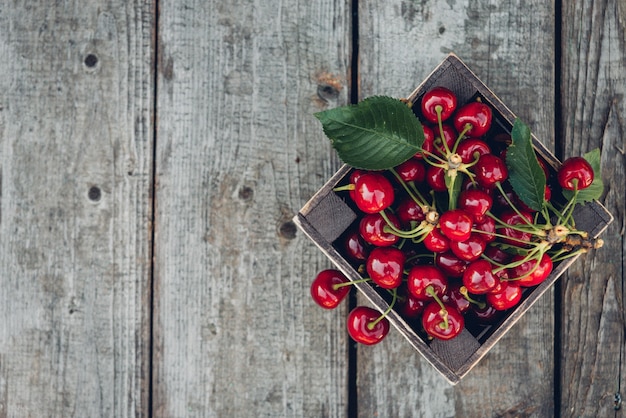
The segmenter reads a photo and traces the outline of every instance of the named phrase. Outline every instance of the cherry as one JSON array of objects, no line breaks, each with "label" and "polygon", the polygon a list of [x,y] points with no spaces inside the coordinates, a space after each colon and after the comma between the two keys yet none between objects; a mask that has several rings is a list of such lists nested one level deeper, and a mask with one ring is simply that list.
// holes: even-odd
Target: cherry
[{"label": "cherry", "polygon": [[455,129],[459,132],[464,132],[466,136],[480,137],[486,134],[491,127],[492,117],[492,111],[490,107],[484,103],[477,101],[466,104],[458,109],[452,119]]},{"label": "cherry", "polygon": [[492,266],[490,262],[486,260],[478,260],[469,264],[463,275],[463,284],[471,294],[485,294],[495,289],[499,283],[499,279],[492,273]]},{"label": "cherry", "polygon": [[394,191],[391,183],[383,174],[376,172],[366,172],[358,177],[354,184],[354,190],[353,199],[359,209],[368,214],[376,213],[390,206],[394,200]]},{"label": "cherry", "polygon": [[405,319],[414,319],[418,318],[423,311],[427,303],[426,301],[415,298],[410,292],[406,291],[405,287],[402,286],[399,288],[404,290],[398,300],[397,309],[398,313]]},{"label": "cherry", "polygon": [[420,222],[424,220],[425,216],[421,206],[412,199],[411,198],[408,198],[401,200],[396,209],[395,214],[402,224],[407,227],[411,227],[411,222],[413,221]]},{"label": "cherry", "polygon": [[456,152],[462,158],[462,162],[468,164],[474,162],[478,158],[483,155],[491,153],[490,147],[483,141],[477,138],[466,138],[461,140],[457,148]]},{"label": "cherry", "polygon": [[388,289],[396,288],[402,283],[404,264],[406,260],[404,252],[398,248],[392,247],[377,247],[372,250],[366,262],[366,269],[370,278],[378,285],[383,288]]},{"label": "cherry", "polygon": [[447,251],[450,247],[450,240],[445,236],[441,232],[439,228],[435,228],[427,234],[424,238],[423,243],[426,248],[430,251],[435,253],[439,253]]},{"label": "cherry", "polygon": [[344,242],[344,246],[345,254],[353,261],[357,262],[366,261],[369,251],[367,244],[359,233],[357,229],[351,229],[345,237]]},{"label": "cherry", "polygon": [[[396,244],[399,240],[398,236],[386,231],[385,228],[387,224],[384,218],[378,213],[368,214],[363,216],[359,224],[359,231],[364,240],[369,243],[378,246],[390,246]],[[387,216],[394,226],[398,228],[400,227],[396,217],[392,214],[388,214]]]},{"label": "cherry", "polygon": [[484,217],[481,223],[474,223],[474,229],[478,230],[481,237],[484,241],[488,243],[494,241],[496,238],[495,234],[496,230],[495,220],[489,217]]},{"label": "cherry", "polygon": [[366,345],[372,345],[382,341],[389,331],[390,327],[388,319],[382,316],[379,312],[372,308],[364,306],[358,306],[349,313],[347,321],[347,330],[352,339],[359,343]]},{"label": "cherry", "polygon": [[449,284],[447,293],[442,297],[442,302],[452,304],[459,312],[463,314],[469,311],[471,303],[461,290],[464,284],[456,281]]},{"label": "cherry", "polygon": [[487,211],[491,209],[493,201],[489,193],[479,189],[475,189],[473,190],[465,190],[460,193],[457,204],[459,208],[465,210],[466,213],[470,214],[475,222],[482,222]]},{"label": "cherry", "polygon": [[[513,226],[518,225],[527,225],[528,223],[533,224],[533,214],[526,212],[520,212],[520,214],[511,210],[500,213],[500,220],[506,224]],[[530,232],[524,232],[507,227],[501,229],[501,234],[510,238],[502,238],[503,242],[518,246],[523,246],[525,242],[530,242],[532,235]]]},{"label": "cherry", "polygon": [[445,181],[445,175],[446,171],[444,168],[436,166],[429,166],[426,171],[426,180],[431,189],[435,191],[440,192],[447,191],[447,187]]},{"label": "cherry", "polygon": [[498,182],[502,182],[508,178],[508,170],[503,160],[492,154],[485,154],[480,157],[474,168],[474,173],[476,177],[476,181],[483,187],[488,188],[494,188]]},{"label": "cherry", "polygon": [[563,162],[557,173],[557,178],[558,182],[563,189],[572,190],[578,189],[579,190],[585,189],[591,185],[594,179],[594,172],[592,167],[589,162],[582,157],[571,157]]},{"label": "cherry", "polygon": [[[355,169],[350,173],[349,180],[351,185],[355,184],[357,179],[362,175],[366,173],[366,170]],[[349,195],[350,197],[354,202],[356,193],[354,188],[353,186],[350,190],[349,188]]]},{"label": "cherry", "polygon": [[496,309],[492,306],[486,303],[485,302],[484,306],[474,305],[471,306],[470,315],[474,318],[480,323],[485,324],[493,324],[497,322],[500,318],[502,312]]},{"label": "cherry", "polygon": [[408,290],[413,296],[419,300],[428,300],[432,298],[427,289],[432,287],[432,291],[439,297],[443,296],[447,289],[447,281],[446,277],[440,269],[432,265],[419,265],[411,268],[408,274],[407,281],[407,286]]},{"label": "cherry", "polygon": [[497,263],[503,264],[507,264],[511,257],[508,253],[502,250],[496,246],[490,246],[485,249],[484,254],[486,256],[491,260]]},{"label": "cherry", "polygon": [[[429,127],[422,124],[424,133],[424,141],[422,145],[422,150],[430,153],[434,153],[434,146],[435,136],[433,130]],[[423,154],[421,150],[414,155],[414,158],[419,159],[423,159]]]},{"label": "cherry", "polygon": [[447,276],[455,278],[460,278],[463,274],[466,268],[467,268],[468,262],[460,259],[453,253],[451,251],[447,251],[442,253],[435,253],[435,263]]},{"label": "cherry", "polygon": [[465,324],[463,315],[450,303],[443,303],[440,305],[437,301],[433,301],[425,307],[422,317],[422,324],[425,331],[432,337],[444,340],[448,340],[453,338],[459,334],[463,329]]},{"label": "cherry", "polygon": [[486,295],[487,304],[488,303],[497,310],[501,311],[509,309],[517,305],[521,299],[522,295],[522,289],[520,286],[509,281],[500,281],[496,291],[491,292]]},{"label": "cherry", "polygon": [[440,138],[440,134],[438,129],[435,131],[438,133],[435,140],[434,145],[438,155],[443,156],[447,156],[446,148],[443,144],[443,140],[445,140],[448,150],[452,150],[455,144],[457,137],[457,133],[452,126],[443,123],[442,127],[444,138]]},{"label": "cherry", "polygon": [[461,209],[455,209],[444,212],[439,219],[439,225],[443,234],[452,241],[465,241],[470,237],[471,233],[472,223],[473,223],[472,219],[468,213]]},{"label": "cherry", "polygon": [[[450,117],[455,111],[457,104],[457,99],[455,94],[450,90],[444,87],[435,87],[427,92],[422,98],[421,105],[422,116],[429,121],[433,123],[439,123],[439,117],[441,121],[444,121]],[[439,113],[436,111],[439,107]]]},{"label": "cherry", "polygon": [[468,239],[464,241],[458,241],[450,240],[450,249],[459,259],[470,262],[478,259],[484,251],[486,246],[486,241],[482,239],[480,234],[476,233],[472,233]]},{"label": "cherry", "polygon": [[400,164],[399,166],[395,167],[395,170],[402,180],[406,182],[412,182],[419,183],[423,182],[426,174],[426,169],[421,161],[415,158],[410,158],[410,159]]},{"label": "cherry", "polygon": [[310,288],[310,292],[313,299],[320,307],[327,309],[335,309],[347,295],[349,293],[351,286],[346,284],[350,283],[346,276],[340,271],[333,269],[327,269],[320,272],[313,281]]},{"label": "cherry", "polygon": [[[543,282],[551,272],[553,267],[552,259],[548,254],[544,253],[540,260],[532,259],[525,262],[518,266],[509,269],[509,276],[519,285],[523,287],[530,287],[535,286]],[[523,260],[525,256],[517,255],[512,258],[511,263]]]}]

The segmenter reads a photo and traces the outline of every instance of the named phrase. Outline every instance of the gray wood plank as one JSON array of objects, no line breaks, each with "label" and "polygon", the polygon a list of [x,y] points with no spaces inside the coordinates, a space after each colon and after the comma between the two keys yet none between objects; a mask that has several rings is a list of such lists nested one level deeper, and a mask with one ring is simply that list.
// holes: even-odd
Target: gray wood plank
[{"label": "gray wood plank", "polygon": [[[449,52],[456,52],[511,110],[528,123],[535,134],[549,149],[553,149],[554,99],[554,71],[552,55],[554,48],[554,9],[552,4],[539,1],[528,1],[522,6],[510,2],[498,3],[479,1],[414,2],[402,1],[383,2],[361,1],[359,13],[360,71],[361,98],[376,94],[387,94],[398,98],[409,94]],[[398,333],[392,332],[379,346],[358,348],[358,394],[359,416],[481,417],[491,413],[500,416],[553,416],[553,344],[554,334],[553,291],[548,291],[475,368],[456,386],[452,387],[422,358],[413,351]]]},{"label": "gray wood plank", "polygon": [[0,8],[0,312],[0,416],[66,417],[135,416],[147,413],[149,400],[149,321],[150,243],[153,93],[151,71],[154,8],[150,2],[107,1],[25,2],[4,2]]},{"label": "gray wood plank", "polygon": [[606,186],[603,202],[616,218],[604,234],[605,247],[589,254],[571,267],[562,287],[563,326],[561,330],[562,346],[562,388],[561,399],[563,416],[589,417],[604,416],[624,417],[624,407],[615,412],[615,393],[624,390],[626,365],[624,331],[624,256],[626,248],[624,241],[624,151],[625,147],[624,134],[626,111],[626,52],[625,38],[626,6],[623,1],[606,0],[598,2],[564,2],[562,21],[563,32],[562,53],[562,131],[564,157],[579,155],[597,147],[601,148],[602,176]]},{"label": "gray wood plank", "polygon": [[344,416],[347,409],[347,340],[344,329],[345,305],[331,313],[315,306],[309,295],[309,285],[318,271],[331,266],[327,259],[294,225],[291,218],[340,166],[312,112],[347,102],[350,53],[350,10],[346,1],[285,2],[195,2],[165,1],[159,4],[158,112],[155,267],[155,313],[154,401],[156,416]]}]

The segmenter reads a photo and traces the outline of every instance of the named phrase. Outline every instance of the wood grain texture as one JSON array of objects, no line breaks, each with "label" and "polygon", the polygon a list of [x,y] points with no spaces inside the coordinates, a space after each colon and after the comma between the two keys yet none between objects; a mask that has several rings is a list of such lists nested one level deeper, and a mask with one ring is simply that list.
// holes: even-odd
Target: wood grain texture
[{"label": "wood grain texture", "polygon": [[324,108],[347,103],[350,54],[350,12],[346,1],[284,2],[257,2],[242,0],[232,2],[212,1],[162,1],[159,6],[158,115],[155,268],[155,321],[154,394],[155,416],[170,417],[197,416],[344,416],[347,410],[347,340],[344,326],[346,307],[329,313],[315,306],[309,296],[309,286],[317,272],[331,263],[295,226],[291,218],[340,166],[312,113]]},{"label": "wood grain texture", "polygon": [[615,411],[615,394],[626,387],[625,371],[626,367],[625,346],[624,265],[626,247],[624,241],[624,160],[626,120],[626,6],[623,1],[606,0],[597,2],[581,1],[563,3],[562,82],[562,151],[565,158],[587,152],[597,147],[601,149],[602,176],[606,186],[603,202],[616,219],[603,236],[605,243],[603,248],[587,255],[570,268],[562,286],[563,323],[561,331],[562,345],[561,398],[563,416],[582,417],[625,417],[624,408]]},{"label": "wood grain texture", "polygon": [[150,244],[153,86],[151,69],[153,45],[154,9],[150,2],[126,1],[68,1],[62,2],[4,2],[0,7],[0,220],[0,417],[57,417],[138,416],[147,412],[149,403]]},{"label": "wood grain texture", "polygon": [[[554,7],[550,2],[532,1],[494,3],[487,1],[399,1],[385,2],[361,1],[359,10],[360,72],[360,97],[376,94],[387,94],[398,97],[409,94],[449,52],[455,52],[510,109],[529,124],[534,133],[549,149],[553,149],[554,99],[554,63],[551,54],[554,50]],[[553,341],[554,333],[553,292],[549,290],[475,368],[456,387],[451,387],[396,333],[391,332],[386,341],[375,347],[358,348],[358,400],[359,416],[481,417],[488,416],[552,416],[554,409],[553,397],[554,365]]]}]

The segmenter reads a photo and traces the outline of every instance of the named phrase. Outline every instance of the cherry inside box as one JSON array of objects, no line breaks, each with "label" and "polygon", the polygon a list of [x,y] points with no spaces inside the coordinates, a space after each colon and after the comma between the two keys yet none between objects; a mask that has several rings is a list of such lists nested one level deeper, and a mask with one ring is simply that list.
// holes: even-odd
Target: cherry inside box
[{"label": "cherry inside box", "polygon": [[[551,274],[539,285],[524,289],[521,302],[514,308],[501,313],[494,322],[489,324],[468,320],[462,333],[450,340],[431,339],[415,321],[409,321],[393,309],[386,315],[391,324],[404,338],[452,384],[458,383],[539,298],[544,294],[578,257],[571,257],[555,264]],[[343,249],[343,241],[359,222],[358,210],[344,192],[333,190],[348,183],[352,167],[344,164],[305,205],[294,218],[294,222],[327,256],[337,269],[341,271],[379,312],[387,312],[392,297],[389,292],[367,282],[359,281],[364,276],[358,271],[360,263],[348,258]],[[456,55],[450,54],[406,99],[413,103],[418,103],[426,92],[435,87],[442,86],[454,92],[460,104],[479,99],[493,108],[493,122],[489,138],[504,138],[511,132],[516,116],[499,99]],[[607,227],[614,218],[597,200],[583,205],[578,205],[573,215],[578,229],[587,231],[590,237],[598,237]],[[533,146],[538,158],[544,162],[551,171],[555,172],[561,164],[539,140],[532,136]],[[492,142],[490,146],[496,148],[507,145]]]}]

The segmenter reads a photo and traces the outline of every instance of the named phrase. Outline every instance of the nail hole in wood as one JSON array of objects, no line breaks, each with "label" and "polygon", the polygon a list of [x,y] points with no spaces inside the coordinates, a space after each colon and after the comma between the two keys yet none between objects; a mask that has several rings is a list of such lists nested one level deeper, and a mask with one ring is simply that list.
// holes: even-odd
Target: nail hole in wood
[{"label": "nail hole in wood", "polygon": [[88,197],[91,201],[96,202],[98,202],[101,198],[101,190],[98,186],[93,186],[89,189],[88,193]]},{"label": "nail hole in wood", "polygon": [[279,232],[280,236],[286,239],[290,240],[295,238],[296,236],[297,228],[294,222],[292,221],[287,221],[282,223],[279,227]]},{"label": "nail hole in wood", "polygon": [[239,198],[245,201],[248,201],[252,199],[254,194],[254,190],[250,187],[246,186],[243,186],[239,191]]},{"label": "nail hole in wood", "polygon": [[85,66],[89,68],[94,68],[98,63],[98,57],[94,54],[89,54],[85,57],[84,62]]},{"label": "nail hole in wood", "polygon": [[317,92],[318,96],[324,100],[328,101],[329,100],[335,100],[339,95],[339,90],[334,86],[330,84],[324,84],[324,83],[318,85]]},{"label": "nail hole in wood", "polygon": [[444,26],[441,26],[439,29],[439,34],[444,34],[445,30],[446,30]]}]

